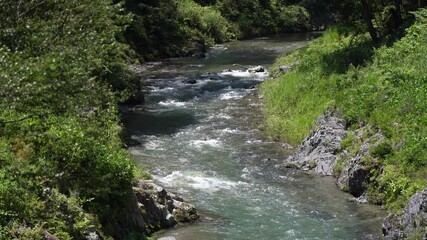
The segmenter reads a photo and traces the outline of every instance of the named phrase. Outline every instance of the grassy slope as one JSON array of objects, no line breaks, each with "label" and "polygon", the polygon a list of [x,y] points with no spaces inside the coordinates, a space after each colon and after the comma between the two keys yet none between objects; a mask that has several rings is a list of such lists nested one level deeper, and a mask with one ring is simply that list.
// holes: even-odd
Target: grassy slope
[{"label": "grassy slope", "polygon": [[[368,124],[374,131],[381,131],[387,138],[383,145],[391,146],[375,160],[386,169],[378,174],[372,173],[372,183],[375,187],[368,188],[369,194],[375,202],[384,203],[391,209],[399,210],[411,195],[427,185],[427,126],[427,57],[427,47],[425,43],[427,36],[427,10],[422,10],[417,13],[417,20],[407,31],[407,35],[390,47],[385,46],[374,50],[365,35],[354,36],[343,29],[336,28],[330,30],[313,44],[290,55],[280,58],[272,68],[273,75],[276,79],[264,83],[261,90],[265,100],[266,129],[272,137],[295,144],[299,143],[309,132],[316,117],[330,107],[342,109],[344,118],[348,121],[351,130]],[[277,70],[278,66],[299,63],[292,72],[282,75]]]}]

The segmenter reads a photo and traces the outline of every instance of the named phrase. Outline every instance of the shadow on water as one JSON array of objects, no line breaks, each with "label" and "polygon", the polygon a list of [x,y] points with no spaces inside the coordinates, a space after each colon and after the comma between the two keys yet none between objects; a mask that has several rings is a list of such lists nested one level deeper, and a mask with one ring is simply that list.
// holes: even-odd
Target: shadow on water
[{"label": "shadow on water", "polygon": [[166,111],[158,111],[144,112],[129,114],[124,117],[123,122],[129,135],[169,135],[173,134],[177,132],[181,129],[189,125],[197,123],[197,119],[195,117],[193,113],[187,111],[177,110],[170,110]]}]

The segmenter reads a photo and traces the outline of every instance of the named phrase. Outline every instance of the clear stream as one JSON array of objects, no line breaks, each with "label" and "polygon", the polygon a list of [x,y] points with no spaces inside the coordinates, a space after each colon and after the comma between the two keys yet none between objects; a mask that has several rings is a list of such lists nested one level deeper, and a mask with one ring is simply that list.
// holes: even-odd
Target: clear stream
[{"label": "clear stream", "polygon": [[[274,166],[281,163],[292,152],[279,143],[268,141],[258,128],[261,121],[261,104],[255,86],[265,79],[266,73],[251,74],[244,71],[242,66],[262,65],[267,68],[278,56],[291,52],[314,38],[315,34],[291,34],[284,36],[234,42],[216,46],[208,53],[206,59],[176,59],[164,62],[145,72],[146,105],[144,110],[127,114],[124,118],[125,127],[133,139],[140,141],[142,145],[130,149],[135,161],[152,173],[155,181],[169,190],[180,194],[196,207],[203,216],[200,222],[179,227],[159,233],[154,237],[173,236],[179,240],[242,239],[378,239],[380,232],[381,221],[384,216],[381,210],[373,206],[359,205],[349,200],[350,196],[338,190],[332,178],[288,170],[279,170]],[[187,84],[187,80],[196,80],[196,84]],[[228,69],[234,70],[230,72],[222,72]]]}]

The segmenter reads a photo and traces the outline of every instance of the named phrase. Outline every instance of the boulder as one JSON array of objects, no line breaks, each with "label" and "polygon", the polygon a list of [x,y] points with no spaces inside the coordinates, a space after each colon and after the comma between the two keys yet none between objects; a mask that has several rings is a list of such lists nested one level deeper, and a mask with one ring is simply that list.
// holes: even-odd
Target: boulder
[{"label": "boulder", "polygon": [[251,73],[258,73],[265,72],[265,71],[264,67],[260,66],[255,66],[257,67],[248,68],[247,71]]},{"label": "boulder", "polygon": [[336,116],[338,114],[328,112],[318,117],[316,121],[317,130],[311,133],[301,144],[298,148],[295,154],[289,157],[285,161],[285,163],[292,164],[305,171],[311,170],[323,175],[332,175],[333,171],[332,168],[338,158],[336,154],[339,148],[341,141],[346,137],[347,133],[345,129],[345,121],[342,119]]},{"label": "boulder", "polygon": [[199,217],[195,208],[195,207],[187,203],[181,198],[172,193],[167,192],[165,189],[157,185],[152,181],[148,181],[140,180],[133,189],[135,195],[137,200],[141,215],[147,228],[147,232],[150,233],[163,229],[173,227],[179,222],[191,222],[196,221]]},{"label": "boulder", "polygon": [[421,192],[414,194],[411,198],[408,204],[405,208],[402,214],[390,214],[384,221],[382,226],[383,234],[385,240],[395,240],[408,238],[413,239],[427,239],[427,188]]}]

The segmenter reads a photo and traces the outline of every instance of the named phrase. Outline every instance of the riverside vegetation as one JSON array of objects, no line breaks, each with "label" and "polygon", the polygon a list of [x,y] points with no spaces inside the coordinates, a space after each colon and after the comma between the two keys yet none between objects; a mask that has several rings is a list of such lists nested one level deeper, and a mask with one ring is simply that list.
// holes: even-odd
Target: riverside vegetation
[{"label": "riverside vegetation", "polygon": [[[132,185],[136,178],[146,178],[147,174],[140,171],[132,162],[121,138],[122,132],[117,104],[128,101],[139,90],[127,66],[130,61],[153,59],[191,54],[194,44],[208,47],[214,43],[288,30],[292,31],[308,29],[308,13],[302,6],[287,6],[276,1],[269,2],[252,0],[242,1],[217,1],[129,0],[122,2],[106,0],[34,0],[28,1],[0,0],[0,221],[0,239],[84,239],[96,236],[104,238],[132,239],[145,238],[144,233],[138,232],[123,220],[130,209],[127,205],[132,197]],[[262,18],[251,18],[263,12]],[[264,23],[263,17],[268,17],[269,21]],[[273,15],[278,11],[282,13],[278,16]]]},{"label": "riverside vegetation", "polygon": [[[346,22],[359,24],[359,20],[341,18],[353,10],[353,1],[346,1],[335,7],[334,1],[224,0],[127,0],[123,2],[108,0],[0,0],[0,235],[0,239],[86,239],[94,235],[104,238],[133,239],[145,239],[144,235],[124,222],[132,194],[132,186],[136,178],[148,178],[131,161],[123,143],[118,104],[125,102],[137,94],[138,88],[127,66],[129,62],[190,55],[207,48],[215,43],[276,33],[320,29],[334,22]],[[381,172],[372,167],[373,181],[381,191],[371,191],[374,198],[391,206],[401,206],[411,194],[425,185],[426,110],[425,105],[425,48],[422,41],[425,37],[426,11],[417,12],[418,21],[409,28],[407,36],[391,47],[382,47],[374,52],[366,34],[357,34],[337,28],[328,32],[319,42],[280,61],[296,61],[300,63],[296,69],[278,81],[266,83],[263,88],[267,103],[268,129],[282,139],[295,144],[307,133],[315,117],[329,107],[340,107],[351,126],[363,123],[382,130],[388,138],[376,151],[368,166],[381,164],[387,167]],[[413,4],[406,1],[393,1],[406,8],[411,9]],[[358,142],[349,138],[345,142],[350,147]],[[395,31],[386,36],[398,36]],[[365,9],[367,1],[360,1]],[[338,11],[329,15],[331,9]]]},{"label": "riverside vegetation", "polygon": [[[427,36],[427,10],[423,9],[413,13],[416,19],[410,19],[411,26],[407,28],[404,37],[392,43],[386,44],[374,43],[369,35],[344,27],[335,27],[330,29],[312,44],[278,60],[272,68],[273,79],[264,83],[261,89],[265,101],[266,129],[272,137],[298,145],[311,131],[316,118],[328,110],[338,110],[346,121],[350,133],[342,142],[340,148],[342,152],[348,152],[347,156],[356,156],[363,141],[379,132],[384,136],[361,161],[364,169],[368,170],[369,174],[364,186],[368,200],[374,203],[381,204],[394,211],[401,211],[413,194],[424,189],[427,185],[427,114],[427,57],[427,47],[425,43]],[[348,158],[342,157],[333,168],[337,174],[341,171]],[[286,73],[280,72],[280,66],[294,66],[293,71]],[[363,131],[361,138],[357,136],[356,130]],[[347,190],[344,185],[343,190]]]}]

